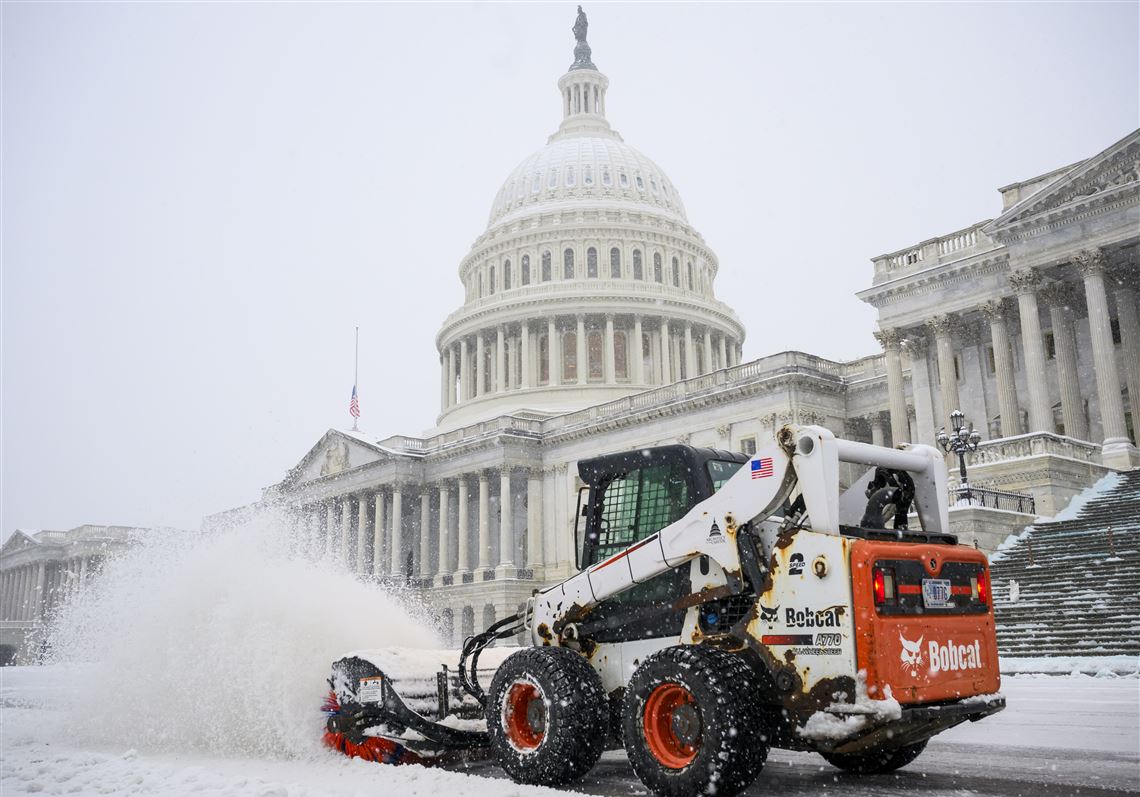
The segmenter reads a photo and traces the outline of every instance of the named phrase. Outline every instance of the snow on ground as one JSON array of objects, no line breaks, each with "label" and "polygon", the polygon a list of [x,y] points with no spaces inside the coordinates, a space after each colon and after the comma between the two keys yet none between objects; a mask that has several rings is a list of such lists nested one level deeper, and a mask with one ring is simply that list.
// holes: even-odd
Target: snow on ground
[{"label": "snow on ground", "polygon": [[1027,673],[1100,675],[1136,675],[1140,670],[1140,657],[1127,655],[1112,655],[1108,656],[1033,657],[999,657],[1000,670],[1003,675]]}]

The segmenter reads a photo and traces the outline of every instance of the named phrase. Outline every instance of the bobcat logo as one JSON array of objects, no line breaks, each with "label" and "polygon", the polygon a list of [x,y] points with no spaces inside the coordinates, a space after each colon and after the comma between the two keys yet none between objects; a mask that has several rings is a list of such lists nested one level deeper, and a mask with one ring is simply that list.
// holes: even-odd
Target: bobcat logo
[{"label": "bobcat logo", "polygon": [[912,677],[916,677],[919,673],[923,663],[923,658],[921,647],[924,637],[920,637],[917,642],[911,642],[904,638],[900,631],[899,636],[901,645],[900,654],[900,659],[903,669],[909,673]]},{"label": "bobcat logo", "polygon": [[776,621],[778,616],[779,605],[770,608],[760,605],[761,619],[762,621],[771,623]]}]

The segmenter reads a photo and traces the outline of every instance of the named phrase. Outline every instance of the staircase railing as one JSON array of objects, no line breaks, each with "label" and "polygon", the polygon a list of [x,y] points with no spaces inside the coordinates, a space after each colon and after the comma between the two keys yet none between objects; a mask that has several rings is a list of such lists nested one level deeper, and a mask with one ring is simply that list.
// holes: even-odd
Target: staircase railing
[{"label": "staircase railing", "polygon": [[1020,512],[1027,514],[1036,514],[1035,505],[1035,498],[1031,494],[1005,491],[989,488],[969,486],[960,486],[951,490],[949,496],[949,503],[951,507],[960,506],[965,502],[972,506],[978,506],[996,509]]}]

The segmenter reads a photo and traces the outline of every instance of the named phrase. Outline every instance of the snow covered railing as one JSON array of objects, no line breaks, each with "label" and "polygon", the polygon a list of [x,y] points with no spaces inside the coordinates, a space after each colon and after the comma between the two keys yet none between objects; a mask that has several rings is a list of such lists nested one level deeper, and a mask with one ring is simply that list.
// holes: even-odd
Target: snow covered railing
[{"label": "snow covered railing", "polygon": [[997,490],[990,488],[970,486],[964,487],[959,485],[951,487],[949,495],[949,504],[950,508],[964,506],[979,506],[994,509],[1014,511],[1026,514],[1036,514],[1035,499],[1032,494]]}]

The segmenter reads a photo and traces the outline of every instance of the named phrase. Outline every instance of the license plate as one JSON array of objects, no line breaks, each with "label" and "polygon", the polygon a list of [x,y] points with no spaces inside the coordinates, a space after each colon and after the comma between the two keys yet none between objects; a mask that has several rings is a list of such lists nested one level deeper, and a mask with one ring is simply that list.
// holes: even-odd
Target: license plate
[{"label": "license plate", "polygon": [[359,680],[358,699],[360,703],[383,703],[383,687],[384,679],[380,676],[362,678]]},{"label": "license plate", "polygon": [[951,582],[947,579],[922,579],[922,586],[923,602],[925,608],[944,608],[950,604],[951,592]]}]

